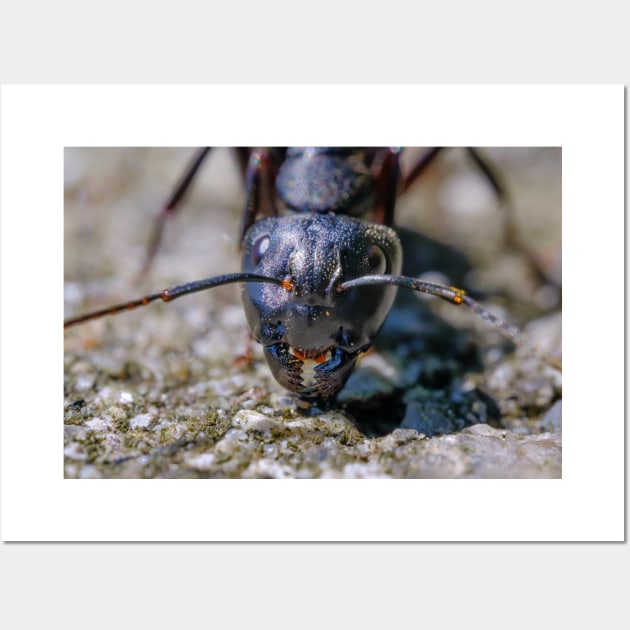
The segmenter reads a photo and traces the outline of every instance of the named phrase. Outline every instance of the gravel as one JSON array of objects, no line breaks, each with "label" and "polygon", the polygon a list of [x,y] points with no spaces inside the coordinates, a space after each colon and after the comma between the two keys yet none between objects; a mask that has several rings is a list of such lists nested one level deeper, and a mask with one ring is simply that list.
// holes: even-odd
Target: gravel
[{"label": "gravel", "polygon": [[[371,353],[363,358],[335,404],[328,410],[306,410],[273,379],[256,344],[250,342],[237,286],[225,286],[168,304],[157,303],[135,311],[83,324],[65,331],[64,450],[66,478],[232,477],[241,478],[556,478],[561,477],[561,374],[529,351],[515,348],[484,323],[457,307],[402,291]],[[470,291],[495,313],[520,326],[544,351],[561,354],[561,149],[485,149],[483,151],[504,177],[510,204],[501,203],[463,150],[448,150],[399,202],[397,217],[405,255],[405,273],[430,278],[429,272]],[[193,152],[189,149],[66,149],[65,278],[66,317],[188,281],[239,270],[238,233],[243,196],[237,169],[227,150],[215,150],[179,213],[168,225],[160,253],[145,279],[137,280],[152,222]],[[506,237],[509,215],[512,237]]]}]

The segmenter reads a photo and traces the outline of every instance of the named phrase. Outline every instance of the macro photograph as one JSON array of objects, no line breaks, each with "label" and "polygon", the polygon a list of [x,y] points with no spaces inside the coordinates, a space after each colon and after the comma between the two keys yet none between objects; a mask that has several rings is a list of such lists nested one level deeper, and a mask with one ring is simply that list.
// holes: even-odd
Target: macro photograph
[{"label": "macro photograph", "polygon": [[64,160],[64,478],[192,478],[533,479],[562,477],[562,149],[558,147],[315,147],[119,148],[65,147]]},{"label": "macro photograph", "polygon": [[[489,4],[435,5],[414,14],[412,6],[321,4],[301,12],[299,5],[218,4],[209,16],[165,5],[48,6],[35,13],[31,3],[14,3],[17,19],[4,19],[5,79],[0,87],[0,166],[2,325],[0,521],[5,627],[78,626],[111,627],[123,618],[162,628],[209,623],[313,627],[333,625],[404,628],[420,614],[426,626],[530,629],[538,625],[620,625],[627,569],[626,289],[627,145],[627,20],[611,20],[611,11],[529,4],[517,13]],[[272,616],[272,602],[280,600],[283,614]]]}]

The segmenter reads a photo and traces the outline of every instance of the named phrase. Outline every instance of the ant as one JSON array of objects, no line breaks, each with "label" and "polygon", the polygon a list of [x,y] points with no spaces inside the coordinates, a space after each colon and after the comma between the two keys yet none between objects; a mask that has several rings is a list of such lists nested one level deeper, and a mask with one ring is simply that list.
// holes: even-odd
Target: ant
[{"label": "ant", "polygon": [[[65,320],[64,328],[142,307],[156,301],[169,302],[189,294],[232,283],[241,283],[246,318],[253,338],[262,345],[265,358],[276,381],[311,406],[323,408],[332,404],[351,374],[358,358],[369,350],[382,327],[400,288],[435,296],[470,311],[515,344],[532,348],[547,364],[561,370],[560,359],[535,348],[526,335],[488,310],[462,289],[401,274],[403,250],[394,226],[396,200],[424,173],[442,150],[436,147],[420,156],[402,173],[400,148],[288,148],[235,149],[244,181],[245,201],[240,233],[242,255],[241,271],[189,282]],[[175,213],[211,149],[198,150],[155,222],[140,276],[148,272],[160,247],[165,225]],[[497,173],[478,150],[466,150],[499,198],[507,195]]]}]

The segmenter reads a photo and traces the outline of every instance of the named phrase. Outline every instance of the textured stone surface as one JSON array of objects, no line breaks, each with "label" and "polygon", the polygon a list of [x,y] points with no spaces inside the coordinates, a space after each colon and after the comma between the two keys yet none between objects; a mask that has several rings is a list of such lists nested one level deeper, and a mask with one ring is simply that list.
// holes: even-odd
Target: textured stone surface
[{"label": "textured stone surface", "polygon": [[[364,357],[331,411],[307,415],[272,378],[258,346],[250,343],[237,286],[225,286],[167,304],[157,303],[136,311],[84,324],[65,332],[65,473],[67,477],[300,477],[561,477],[561,375],[529,352],[515,349],[494,331],[458,307],[402,292],[371,353]],[[497,314],[521,326],[541,347],[559,354],[561,341],[560,281],[561,153],[554,149],[487,149],[484,154],[499,168],[510,194],[511,210],[504,208],[462,149],[447,151],[398,204],[407,274],[438,273],[431,277],[469,289]],[[237,235],[243,198],[237,170],[226,151],[215,151],[181,211],[167,226],[164,244],[149,274],[139,284],[136,280],[153,220],[186,165],[192,150],[66,150],[65,281],[66,317],[187,281],[239,270]],[[515,237],[506,238],[506,220],[511,211]],[[254,359],[240,360],[250,351]]]}]

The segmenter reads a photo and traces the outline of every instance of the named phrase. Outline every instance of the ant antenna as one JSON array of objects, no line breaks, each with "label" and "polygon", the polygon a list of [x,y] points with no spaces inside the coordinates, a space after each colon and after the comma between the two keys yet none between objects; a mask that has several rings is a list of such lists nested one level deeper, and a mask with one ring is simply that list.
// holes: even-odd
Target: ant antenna
[{"label": "ant antenna", "polygon": [[157,293],[151,294],[129,301],[64,320],[64,329],[83,322],[109,315],[113,315],[147,305],[152,302],[159,299],[165,302],[169,302],[181,296],[235,282],[263,282],[281,285],[288,290],[287,281],[279,280],[275,278],[249,273],[234,273],[209,278],[171,287]]},{"label": "ant antenna", "polygon": [[[540,349],[516,327],[509,324],[483,307],[460,289],[405,276],[393,275],[368,275],[341,283],[335,288],[338,295],[350,289],[362,286],[385,284],[394,285],[439,297],[455,305],[463,305],[489,324],[516,345],[529,348],[555,369],[562,371],[561,359]],[[292,290],[291,280],[281,279],[249,273],[234,273],[209,278],[171,287],[157,293],[146,295],[142,297],[64,320],[64,329],[83,322],[109,315],[114,315],[141,307],[159,299],[165,302],[193,293],[235,282],[259,282],[279,285],[288,291]]]},{"label": "ant antenna", "polygon": [[455,305],[463,305],[479,317],[487,322],[505,337],[517,345],[528,348],[538,355],[549,365],[557,370],[562,371],[561,359],[537,347],[529,338],[519,331],[517,327],[508,324],[500,318],[493,314],[467,295],[465,291],[460,289],[405,276],[393,275],[370,275],[361,277],[341,283],[336,288],[337,293],[343,293],[349,289],[361,286],[381,284],[390,284],[439,297]]}]

